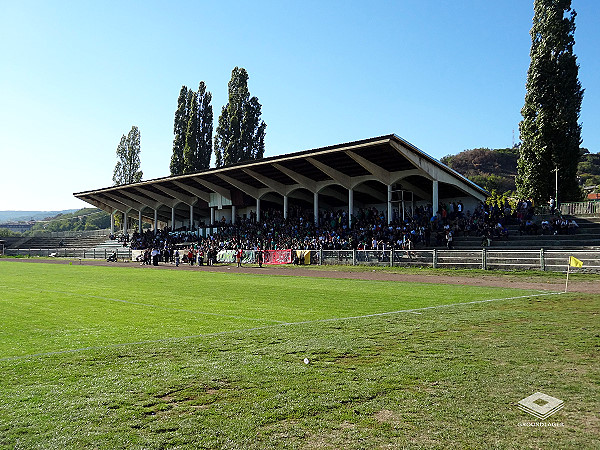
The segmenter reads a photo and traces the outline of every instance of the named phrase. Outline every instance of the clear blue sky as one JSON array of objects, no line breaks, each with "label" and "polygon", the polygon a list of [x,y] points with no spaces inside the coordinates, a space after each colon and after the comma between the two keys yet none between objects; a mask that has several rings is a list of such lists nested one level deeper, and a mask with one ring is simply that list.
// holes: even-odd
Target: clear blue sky
[{"label": "clear blue sky", "polygon": [[[437,158],[475,147],[503,148],[518,140],[518,129],[528,67],[533,0],[439,0],[266,2],[200,1],[56,1],[0,0],[0,210],[48,210],[84,207],[71,193],[111,186],[118,142],[134,125],[140,127],[143,179],[168,176],[173,136],[173,117],[182,84],[195,89],[202,79],[212,93],[215,123],[227,98],[227,83],[235,65],[248,69],[250,93],[259,98],[267,127],[266,157],[394,133]],[[581,117],[584,146],[594,153],[600,152],[600,2],[596,0],[572,0],[577,13],[576,52],[580,66],[580,80],[585,90]]]}]

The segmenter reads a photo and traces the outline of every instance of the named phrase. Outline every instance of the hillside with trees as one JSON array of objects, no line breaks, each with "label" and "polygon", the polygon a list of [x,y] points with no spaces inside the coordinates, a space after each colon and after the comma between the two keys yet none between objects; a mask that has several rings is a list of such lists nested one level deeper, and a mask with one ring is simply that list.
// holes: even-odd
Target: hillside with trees
[{"label": "hillside with trees", "polygon": [[[110,228],[110,215],[102,210],[95,208],[85,208],[66,214],[60,213],[52,217],[47,217],[43,220],[35,223],[30,231],[21,235],[32,235],[47,232],[82,231],[89,231]],[[17,236],[22,233],[15,233],[6,229],[0,229],[0,236]]]},{"label": "hillside with trees", "polygon": [[[456,155],[446,155],[440,161],[490,192],[495,191],[500,194],[508,193],[510,196],[516,189],[515,180],[517,173],[517,163],[519,156],[520,146],[516,145],[512,148],[495,149],[481,148],[466,150]],[[580,148],[581,158],[577,168],[577,179],[581,188],[585,187],[594,192],[600,191],[600,153],[590,153],[588,149]],[[549,172],[547,176],[553,180],[553,173]]]}]

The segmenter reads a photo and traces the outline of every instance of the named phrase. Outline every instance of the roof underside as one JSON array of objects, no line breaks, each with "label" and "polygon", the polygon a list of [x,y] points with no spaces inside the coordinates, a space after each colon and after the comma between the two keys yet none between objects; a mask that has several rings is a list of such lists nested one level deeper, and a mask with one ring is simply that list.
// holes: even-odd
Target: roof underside
[{"label": "roof underside", "polygon": [[290,203],[305,207],[312,205],[314,192],[319,194],[319,205],[324,208],[338,208],[348,205],[348,190],[352,188],[356,207],[387,203],[387,186],[391,184],[393,191],[402,190],[411,192],[415,201],[432,202],[433,180],[438,180],[438,200],[470,196],[482,201],[487,195],[486,191],[395,135],[380,137],[237,164],[187,175],[162,178],[126,185],[76,193],[76,197],[108,212],[119,211],[123,212],[140,211],[146,220],[153,220],[155,209],[159,221],[170,221],[173,207],[177,220],[189,220],[191,204],[197,217],[206,217],[217,194],[237,207],[255,206],[257,197],[272,205],[283,205],[283,197],[287,196]]}]

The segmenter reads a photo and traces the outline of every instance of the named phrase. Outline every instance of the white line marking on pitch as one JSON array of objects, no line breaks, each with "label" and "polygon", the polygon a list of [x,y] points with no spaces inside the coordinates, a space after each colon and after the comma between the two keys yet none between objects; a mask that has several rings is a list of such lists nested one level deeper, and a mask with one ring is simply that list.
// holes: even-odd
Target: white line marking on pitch
[{"label": "white line marking on pitch", "polygon": [[512,297],[491,299],[432,306],[388,312],[340,318],[319,319],[315,320],[295,322],[280,322],[276,324],[257,327],[247,328],[202,334],[141,341],[115,344],[104,346],[93,346],[81,348],[50,352],[0,358],[0,361],[18,360],[32,358],[64,354],[80,352],[88,350],[98,350],[135,345],[181,341],[204,337],[209,337],[253,331],[285,326],[303,325],[307,324],[351,320],[406,313],[410,313],[423,314],[417,311],[423,311],[456,306],[479,304],[497,301],[518,299],[550,295],[560,295],[566,292],[545,292],[547,293],[526,295]]}]

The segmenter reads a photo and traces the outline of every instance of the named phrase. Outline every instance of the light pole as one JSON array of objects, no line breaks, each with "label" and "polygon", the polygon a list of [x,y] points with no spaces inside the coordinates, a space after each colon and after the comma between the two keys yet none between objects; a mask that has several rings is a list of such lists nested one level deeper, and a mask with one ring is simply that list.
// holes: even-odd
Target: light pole
[{"label": "light pole", "polygon": [[555,208],[558,208],[558,173],[559,169],[557,165],[554,170],[555,174]]}]

